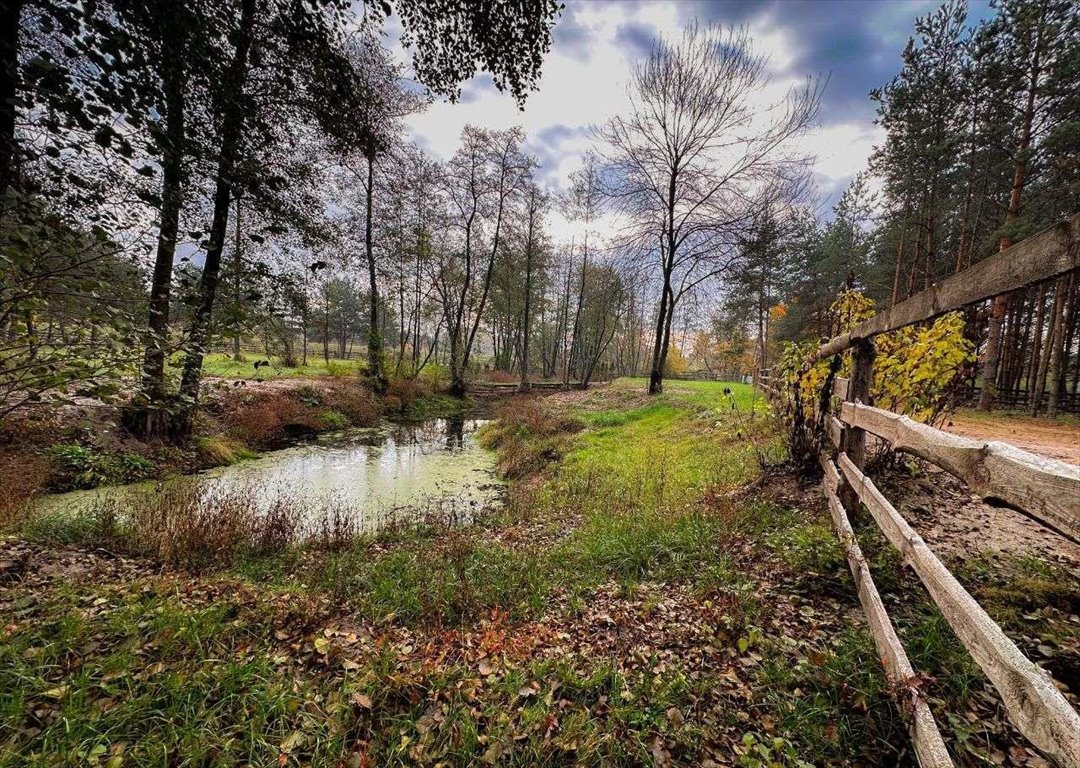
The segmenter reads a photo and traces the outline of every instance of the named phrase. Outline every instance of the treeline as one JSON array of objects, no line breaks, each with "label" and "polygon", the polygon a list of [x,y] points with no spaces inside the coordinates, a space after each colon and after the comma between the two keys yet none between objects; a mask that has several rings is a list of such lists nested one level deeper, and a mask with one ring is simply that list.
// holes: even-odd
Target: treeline
[{"label": "treeline", "polygon": [[[596,375],[636,371],[642,357],[641,344],[632,350],[627,334],[642,327],[645,307],[632,290],[636,279],[604,253],[598,254],[593,228],[600,197],[596,156],[588,156],[565,193],[546,192],[536,180],[537,160],[522,149],[525,136],[520,129],[492,130],[466,126],[458,150],[444,163],[398,136],[372,164],[370,180],[372,215],[367,214],[367,159],[359,158],[359,170],[343,164],[333,168],[332,198],[335,210],[327,216],[327,235],[314,247],[268,254],[265,245],[255,247],[238,231],[224,279],[232,294],[218,309],[219,346],[239,354],[242,339],[259,338],[266,352],[278,355],[288,364],[305,363],[309,344],[320,346],[323,359],[352,357],[355,342],[365,347],[377,336],[378,355],[366,359],[371,371],[411,379],[430,363],[445,367],[452,392],[463,393],[468,379],[485,366],[517,376],[525,386],[534,377],[586,385]],[[555,206],[571,218],[582,220],[582,241],[556,242],[549,221]]]},{"label": "treeline", "polygon": [[[649,372],[651,392],[660,391],[665,373],[685,370],[675,310],[699,305],[736,257],[735,243],[756,206],[793,195],[806,178],[809,158],[790,152],[790,141],[809,128],[819,93],[812,81],[773,104],[758,103],[769,83],[765,63],[744,31],[692,27],[678,40],[662,40],[633,73],[630,111],[596,130],[598,152],[588,152],[565,190],[545,189],[522,130],[465,127],[454,155],[441,161],[405,140],[402,118],[425,107],[432,94],[452,95],[478,59],[520,102],[534,83],[558,8],[555,3],[495,3],[511,42],[491,52],[482,39],[491,11],[410,1],[397,6],[415,49],[414,69],[430,90],[409,83],[376,37],[382,6],[366,8],[367,24],[344,4],[273,0],[237,0],[237,4],[114,0],[83,7],[22,5],[14,60],[16,119],[8,145],[14,162],[5,185],[4,235],[16,255],[0,264],[14,289],[2,295],[5,375],[21,368],[26,375],[7,379],[6,407],[72,393],[71,384],[85,377],[77,393],[103,397],[140,371],[127,411],[127,426],[144,435],[185,434],[196,410],[204,358],[214,348],[239,356],[254,339],[288,365],[305,362],[313,343],[327,360],[365,349],[362,374],[375,391],[384,391],[391,377],[414,377],[432,363],[444,368],[450,391],[459,395],[485,366],[528,384],[534,378],[586,385],[596,377]],[[557,213],[576,234],[555,238],[551,223]],[[663,154],[651,150],[664,134],[672,138]],[[67,292],[61,272],[79,287]],[[720,150],[729,131],[740,136]],[[130,267],[118,277],[115,261]]]},{"label": "treeline", "polygon": [[[1080,7],[1067,0],[1003,0],[994,5],[994,17],[969,25],[967,2],[952,0],[916,22],[915,34],[903,51],[903,68],[890,82],[872,93],[886,140],[874,151],[867,174],[860,175],[839,202],[828,225],[817,224],[796,208],[772,207],[760,213],[749,230],[722,311],[715,317],[711,343],[742,344],[762,368],[775,362],[777,341],[829,337],[841,320],[828,310],[841,288],[854,287],[886,308],[1080,210]],[[968,312],[965,335],[977,345],[979,364],[964,373],[970,384],[981,389],[980,406],[988,409],[998,395],[1004,404],[1054,411],[1060,394],[1080,389],[1080,306],[1076,274],[996,299],[991,306]]]},{"label": "treeline", "polygon": [[[662,40],[632,69],[626,108],[593,131],[594,144],[564,190],[546,184],[522,130],[466,127],[452,156],[438,159],[406,139],[403,120],[437,96],[452,96],[480,65],[520,103],[535,85],[558,3],[396,3],[420,83],[410,82],[379,41],[384,3],[353,6],[336,0],[110,1],[90,4],[5,3],[19,32],[2,47],[6,112],[0,122],[4,206],[0,223],[0,416],[42,397],[120,395],[130,428],[146,435],[185,434],[197,406],[204,358],[213,349],[239,357],[255,343],[286,365],[361,356],[360,372],[373,390],[436,369],[459,395],[485,367],[525,386],[536,379],[581,383],[616,375],[648,375],[650,392],[660,392],[666,375],[748,376],[777,362],[781,342],[826,339],[844,323],[833,301],[856,290],[884,309],[1080,209],[1080,11],[1066,0],[1002,0],[991,18],[969,26],[965,2],[953,0],[919,21],[896,78],[871,94],[886,138],[826,219],[814,215],[813,160],[799,145],[818,117],[822,83],[810,78],[775,99],[767,63],[745,30],[690,25],[680,36]],[[967,313],[964,332],[981,361],[963,372],[988,408],[997,393],[1025,391],[1029,408],[1055,410],[1059,396],[1080,387],[1078,286],[1075,274]]]},{"label": "treeline", "polygon": [[[146,435],[187,434],[197,407],[203,361],[217,335],[237,330],[244,312],[261,306],[264,324],[277,323],[284,344],[290,312],[308,313],[311,279],[331,264],[313,256],[339,243],[340,213],[363,216],[361,248],[366,277],[368,374],[376,389],[386,386],[378,311],[388,304],[379,294],[375,241],[375,176],[389,160],[403,116],[423,106],[429,94],[452,96],[481,66],[521,103],[536,81],[559,5],[499,0],[484,7],[405,0],[354,4],[337,0],[235,0],[230,2],[127,0],[72,4],[9,0],[2,4],[4,34],[0,42],[0,340],[0,416],[45,396],[108,395],[138,367],[139,381],[126,413],[129,427]],[[473,295],[471,266],[456,279],[448,265],[442,291],[459,294],[459,309],[446,329],[458,362],[466,364],[476,316],[487,300]],[[426,88],[408,85],[377,37],[384,15],[399,14],[416,76]],[[477,135],[472,160],[485,163],[493,137]],[[482,264],[473,244],[445,259]],[[499,182],[502,199],[523,179],[506,173]],[[511,154],[516,137],[505,136],[504,149]]]}]

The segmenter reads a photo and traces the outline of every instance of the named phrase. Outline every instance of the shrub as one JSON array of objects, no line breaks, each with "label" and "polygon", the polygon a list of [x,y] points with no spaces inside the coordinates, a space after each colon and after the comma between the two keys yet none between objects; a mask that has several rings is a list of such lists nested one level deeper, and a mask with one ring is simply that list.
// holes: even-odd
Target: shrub
[{"label": "shrub", "polygon": [[330,360],[326,364],[327,373],[331,376],[337,378],[346,378],[356,376],[358,372],[358,367],[353,363],[347,361]]},{"label": "shrub", "polygon": [[449,369],[445,366],[433,363],[429,363],[423,367],[416,378],[427,386],[433,392],[440,392],[444,388],[450,377]]},{"label": "shrub", "polygon": [[256,457],[256,453],[238,441],[223,435],[213,435],[209,436],[197,436],[194,441],[200,467],[231,465],[241,460]]},{"label": "shrub", "polygon": [[421,382],[414,379],[396,379],[390,382],[387,395],[396,399],[400,402],[399,409],[403,411],[409,410],[421,396],[429,393],[429,389]]},{"label": "shrub", "polygon": [[331,409],[326,409],[320,412],[319,417],[323,429],[332,431],[345,429],[350,426],[350,421],[348,417],[341,412]]},{"label": "shrub", "polygon": [[152,477],[156,470],[154,463],[142,456],[131,453],[111,454],[103,453],[94,448],[73,444],[61,444],[50,447],[45,453],[52,460],[54,472],[52,487],[58,490],[89,489],[103,485],[132,482]]},{"label": "shrub", "polygon": [[201,490],[194,483],[174,482],[152,491],[136,491],[117,496],[94,499],[87,507],[73,513],[67,510],[30,517],[23,532],[30,537],[59,543],[106,547],[112,551],[151,558],[167,565],[196,572],[234,565],[245,556],[278,552],[300,540],[310,504],[305,498],[284,492],[268,500],[261,500],[246,488]]},{"label": "shrub", "polygon": [[338,430],[353,426],[371,426],[377,423],[381,415],[379,407],[368,392],[355,383],[344,381],[334,381],[319,387],[306,386],[286,391],[253,393],[239,392],[230,393],[217,402],[216,409],[227,429],[228,437],[260,450],[280,447],[295,438],[328,430]]},{"label": "shrub", "polygon": [[296,399],[289,393],[276,393],[257,396],[254,400],[242,403],[238,407],[226,411],[225,421],[231,436],[257,449],[265,449],[278,447],[292,437],[317,433],[321,427],[316,410]]},{"label": "shrub", "polygon": [[373,426],[377,424],[381,415],[379,407],[370,394],[355,383],[343,382],[335,382],[322,390],[323,401],[325,406],[342,415],[348,420],[348,425],[359,427]]},{"label": "shrub", "polygon": [[291,395],[302,404],[308,407],[316,408],[324,404],[324,395],[320,390],[310,385],[305,385],[292,390]]},{"label": "shrub", "polygon": [[[875,337],[874,381],[871,393],[874,404],[927,423],[933,423],[950,407],[953,385],[973,358],[973,345],[964,336],[964,321],[961,314],[954,312],[942,316],[926,327],[908,327]],[[816,341],[800,345],[789,344],[781,356],[779,367],[788,390],[798,382],[803,412],[807,419],[815,420],[821,392],[827,378],[831,361],[821,361],[803,372],[804,363],[817,347]],[[840,332],[847,331],[876,313],[874,302],[853,289],[841,293],[830,309],[837,319]],[[838,376],[850,377],[852,364],[849,354],[844,360]]]}]

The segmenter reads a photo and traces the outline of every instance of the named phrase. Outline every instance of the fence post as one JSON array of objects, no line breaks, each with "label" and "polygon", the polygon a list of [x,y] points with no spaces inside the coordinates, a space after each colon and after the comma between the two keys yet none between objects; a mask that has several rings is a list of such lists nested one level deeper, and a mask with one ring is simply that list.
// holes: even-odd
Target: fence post
[{"label": "fence post", "polygon": [[[875,348],[871,339],[859,339],[852,344],[853,354],[853,368],[848,388],[848,401],[872,405],[870,394],[873,380],[873,364],[875,356]],[[861,472],[864,468],[866,432],[861,428],[846,426],[842,433],[840,449]],[[842,484],[840,497],[845,507],[854,515],[859,508],[859,499],[853,488],[846,481]]]}]

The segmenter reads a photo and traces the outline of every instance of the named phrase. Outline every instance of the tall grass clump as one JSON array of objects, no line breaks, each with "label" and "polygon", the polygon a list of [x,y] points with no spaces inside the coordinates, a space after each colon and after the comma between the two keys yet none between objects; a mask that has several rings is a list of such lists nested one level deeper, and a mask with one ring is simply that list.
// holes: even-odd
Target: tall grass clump
[{"label": "tall grass clump", "polygon": [[498,543],[482,541],[461,531],[448,530],[436,540],[417,541],[375,556],[362,546],[327,555],[318,565],[318,571],[307,575],[309,580],[355,612],[373,621],[392,619],[408,624],[451,625],[474,619],[498,609],[520,617],[540,608],[550,585],[545,559],[536,551],[511,548]]},{"label": "tall grass clump", "polygon": [[167,483],[154,490],[132,492],[119,497],[98,497],[79,510],[62,509],[29,516],[22,529],[32,539],[95,547],[151,559],[167,566],[197,572],[231,567],[248,558],[265,556],[307,543],[316,548],[340,549],[351,545],[362,533],[363,519],[332,499],[308,497],[284,487],[273,494],[254,494],[251,488],[198,488],[194,483]]},{"label": "tall grass clump", "polygon": [[542,399],[531,397],[519,397],[506,401],[497,411],[497,421],[485,428],[480,437],[483,446],[497,451],[497,467],[500,474],[507,479],[518,479],[541,471],[550,464],[558,460],[569,450],[572,436],[585,427],[580,421],[546,406]]}]

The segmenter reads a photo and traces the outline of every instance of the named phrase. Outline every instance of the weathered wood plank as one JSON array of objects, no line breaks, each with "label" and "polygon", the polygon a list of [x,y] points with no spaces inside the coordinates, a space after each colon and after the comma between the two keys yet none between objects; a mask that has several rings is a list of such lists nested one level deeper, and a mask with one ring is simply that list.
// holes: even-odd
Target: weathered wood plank
[{"label": "weathered wood plank", "polygon": [[931,462],[967,483],[972,490],[985,499],[998,500],[1019,509],[1076,541],[1080,541],[1080,467],[1029,453],[1001,442],[982,442],[944,432],[891,412],[859,404],[844,402],[840,416],[847,424],[864,429],[888,441],[894,450],[911,454]]},{"label": "weathered wood plank", "polygon": [[814,357],[818,360],[826,359],[849,348],[855,341],[924,321],[983,300],[1058,276],[1080,267],[1080,213],[954,275],[858,325],[849,332],[833,338],[819,349]]},{"label": "weathered wood plank", "polygon": [[833,394],[842,401],[850,399],[849,396],[850,379],[838,376],[834,378],[833,387]]},{"label": "weathered wood plank", "polygon": [[1043,753],[1060,765],[1080,767],[1080,717],[1056,687],[1049,675],[1026,657],[965,589],[874,485],[842,452],[837,459],[840,469],[887,538],[914,569],[957,636],[996,688],[1014,725]]},{"label": "weathered wood plank", "polygon": [[923,768],[953,765],[932,714],[915,681],[915,672],[888,616],[850,523],[837,495],[840,478],[834,463],[823,453],[819,458],[824,472],[824,488],[836,532],[842,546],[857,588],[857,592],[882,664],[893,689],[906,705],[903,709],[912,713],[909,730],[918,762]]},{"label": "weathered wood plank", "polygon": [[827,427],[830,440],[835,448],[840,449],[843,437],[843,425],[834,415],[830,414],[828,418]]}]

